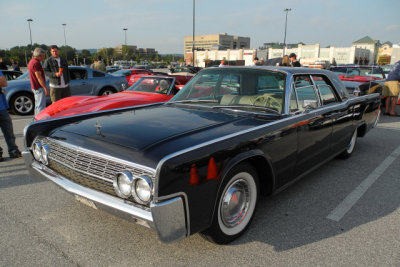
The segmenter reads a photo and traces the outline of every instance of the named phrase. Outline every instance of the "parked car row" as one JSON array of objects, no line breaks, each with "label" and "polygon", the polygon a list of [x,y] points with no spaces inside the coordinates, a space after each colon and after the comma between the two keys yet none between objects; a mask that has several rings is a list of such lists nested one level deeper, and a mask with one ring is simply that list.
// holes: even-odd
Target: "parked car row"
[{"label": "parked car row", "polygon": [[[69,84],[72,95],[91,95],[95,96],[106,95],[118,92],[125,90],[128,86],[126,79],[120,76],[115,76],[96,70],[85,67],[71,66],[69,69],[71,79]],[[14,80],[8,82],[8,86],[3,89],[11,110],[14,114],[23,115],[28,115],[33,113],[34,107],[34,96],[31,88],[28,71]],[[49,95],[47,98],[47,103],[51,103]],[[47,78],[46,82],[49,87],[49,82]]]},{"label": "parked car row", "polygon": [[[342,82],[333,72],[315,69],[263,67],[225,67],[204,69],[195,76],[168,102],[119,108],[37,121],[28,125],[25,130],[26,149],[23,153],[26,166],[32,175],[40,179],[48,179],[74,196],[78,200],[93,208],[107,211],[139,225],[154,229],[162,242],[172,242],[200,232],[207,240],[220,244],[226,244],[242,235],[250,225],[256,211],[260,196],[280,191],[336,156],[347,158],[353,153],[357,138],[363,136],[376,125],[380,114],[380,98],[377,93],[358,97],[349,96]],[[131,94],[154,93],[170,96],[173,85],[162,87],[160,82],[172,78],[160,77],[143,77],[134,86],[134,92],[123,92],[110,96],[97,98],[94,105],[107,98],[104,104],[112,103],[113,96],[119,102]],[[92,98],[83,100],[90,103]]]},{"label": "parked car row", "polygon": [[35,120],[39,121],[40,120],[61,117],[96,111],[147,104],[151,103],[164,102],[169,100],[184,86],[177,84],[175,77],[157,76],[144,76],[136,83],[124,91],[110,95],[102,96],[73,96],[62,99],[50,105],[36,116]]}]

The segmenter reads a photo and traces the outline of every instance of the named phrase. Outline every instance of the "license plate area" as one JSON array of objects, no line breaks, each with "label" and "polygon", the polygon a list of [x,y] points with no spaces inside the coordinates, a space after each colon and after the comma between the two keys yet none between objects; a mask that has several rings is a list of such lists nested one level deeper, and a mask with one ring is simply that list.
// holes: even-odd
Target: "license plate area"
[{"label": "license plate area", "polygon": [[92,201],[83,197],[78,195],[74,195],[75,199],[80,202],[88,206],[97,210],[98,209],[95,203]]}]

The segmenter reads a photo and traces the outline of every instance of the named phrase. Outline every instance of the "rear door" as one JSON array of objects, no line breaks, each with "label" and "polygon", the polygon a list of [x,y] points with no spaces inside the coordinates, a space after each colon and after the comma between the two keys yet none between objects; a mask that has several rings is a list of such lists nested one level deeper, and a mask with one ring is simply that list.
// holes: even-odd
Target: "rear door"
[{"label": "rear door", "polygon": [[296,111],[301,114],[299,122],[297,126],[298,136],[298,148],[296,168],[296,177],[297,177],[307,172],[320,164],[331,155],[332,132],[333,126],[332,112],[334,112],[334,108],[324,107],[315,83],[310,75],[296,75],[294,78],[294,90],[296,94],[298,106]]}]

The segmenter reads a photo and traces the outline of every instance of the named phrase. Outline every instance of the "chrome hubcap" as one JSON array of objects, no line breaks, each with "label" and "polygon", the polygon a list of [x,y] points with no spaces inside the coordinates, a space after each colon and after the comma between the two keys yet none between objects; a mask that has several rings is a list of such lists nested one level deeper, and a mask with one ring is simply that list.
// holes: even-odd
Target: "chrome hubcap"
[{"label": "chrome hubcap", "polygon": [[25,96],[21,96],[17,98],[16,99],[14,105],[16,110],[21,113],[29,113],[33,106],[33,103],[31,99]]},{"label": "chrome hubcap", "polygon": [[353,150],[355,146],[357,135],[357,128],[354,132],[350,142],[347,148],[347,153],[351,153]]},{"label": "chrome hubcap", "polygon": [[245,217],[249,208],[250,198],[249,187],[248,182],[242,179],[239,179],[229,186],[225,193],[221,207],[221,217],[222,221],[225,226],[230,228],[240,224]]}]

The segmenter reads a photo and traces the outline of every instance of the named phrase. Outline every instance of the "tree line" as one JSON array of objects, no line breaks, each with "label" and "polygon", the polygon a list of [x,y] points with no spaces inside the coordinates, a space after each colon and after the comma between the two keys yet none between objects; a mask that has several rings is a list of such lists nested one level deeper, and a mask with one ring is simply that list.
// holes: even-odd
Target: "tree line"
[{"label": "tree line", "polygon": [[[167,64],[173,61],[176,62],[183,62],[183,57],[175,55],[143,54],[139,54],[128,46],[123,46],[122,53],[117,51],[113,48],[103,48],[96,51],[98,52],[92,53],[88,49],[78,50],[67,45],[59,47],[60,57],[65,57],[67,60],[69,65],[89,65],[93,63],[95,59],[100,56],[103,58],[105,65],[112,65],[112,62],[116,60],[131,60],[139,62],[141,61],[156,62],[163,62]],[[38,44],[36,43],[31,46],[30,44],[26,46],[15,46],[8,50],[4,50],[0,49],[0,56],[5,64],[11,66],[11,60],[17,61],[21,67],[26,67],[32,56],[32,53],[35,48],[39,47],[45,50],[48,56],[51,56],[50,51],[50,46],[43,44]]]}]

